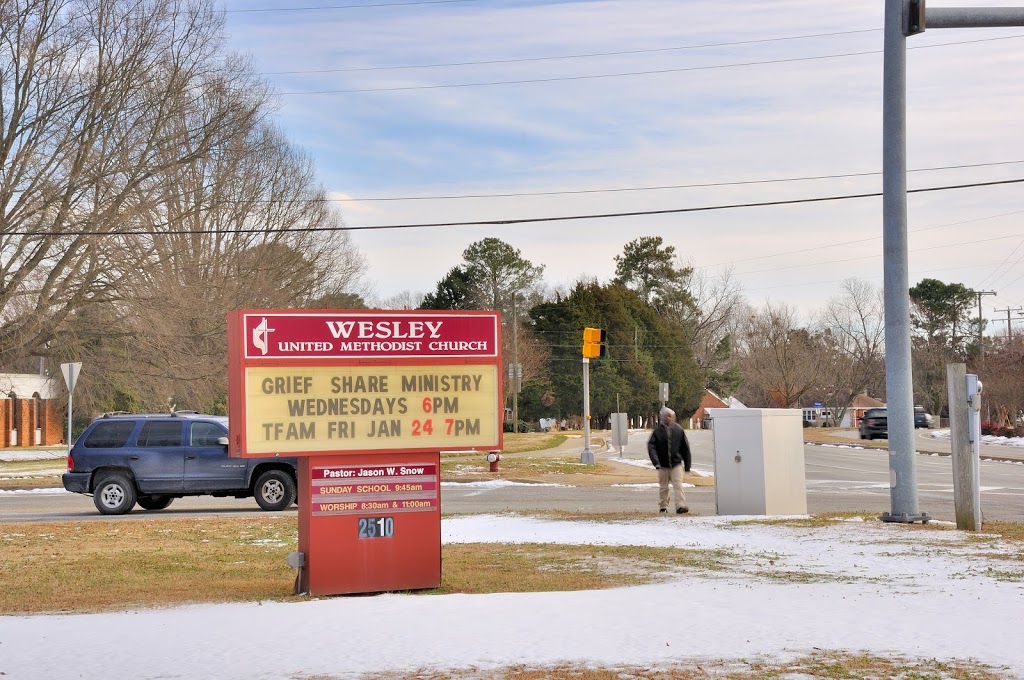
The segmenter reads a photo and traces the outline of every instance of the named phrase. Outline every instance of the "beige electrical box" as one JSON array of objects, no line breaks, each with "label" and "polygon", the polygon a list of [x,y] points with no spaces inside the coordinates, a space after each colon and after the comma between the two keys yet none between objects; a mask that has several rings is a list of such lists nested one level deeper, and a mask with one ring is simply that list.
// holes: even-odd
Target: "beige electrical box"
[{"label": "beige electrical box", "polygon": [[708,409],[713,424],[717,514],[722,515],[807,515],[807,507],[802,428],[802,411],[798,409],[718,409]]}]

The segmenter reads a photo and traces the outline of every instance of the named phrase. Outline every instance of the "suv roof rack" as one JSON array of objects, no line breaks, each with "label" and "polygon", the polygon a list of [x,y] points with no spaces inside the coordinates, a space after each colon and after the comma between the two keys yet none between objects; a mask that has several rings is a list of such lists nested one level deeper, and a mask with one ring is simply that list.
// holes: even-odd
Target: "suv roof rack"
[{"label": "suv roof rack", "polygon": [[127,415],[131,413],[128,411],[112,411],[101,414],[105,418],[120,415]]},{"label": "suv roof rack", "polygon": [[174,416],[181,415],[190,415],[197,414],[200,412],[193,410],[175,410],[170,412],[170,415]]}]

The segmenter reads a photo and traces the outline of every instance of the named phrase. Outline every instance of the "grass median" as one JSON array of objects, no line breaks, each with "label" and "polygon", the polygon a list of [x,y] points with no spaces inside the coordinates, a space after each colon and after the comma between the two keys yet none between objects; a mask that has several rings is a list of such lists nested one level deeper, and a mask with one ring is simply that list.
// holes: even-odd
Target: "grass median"
[{"label": "grass median", "polygon": [[[297,548],[297,518],[280,515],[254,518],[208,518],[160,517],[132,521],[7,523],[0,526],[0,614],[102,611],[185,604],[304,599],[293,594],[295,572],[286,565],[286,555]],[[447,544],[442,547],[442,586],[422,593],[475,593],[589,590],[649,583],[653,574],[671,574],[676,568],[711,573],[733,569],[745,558],[729,550],[718,549],[539,544]],[[993,533],[1005,540],[1024,544],[1024,523],[996,522],[984,525],[985,535],[964,534],[963,542],[992,541]],[[535,515],[562,520],[610,522],[647,521],[650,515],[635,513],[579,513],[549,512]],[[844,513],[806,518],[743,520],[810,528],[825,526],[852,515]],[[909,525],[909,531],[949,531],[950,525]],[[1006,558],[1024,560],[1024,550]],[[68,588],[69,584],[88,584],[88,588]]]}]

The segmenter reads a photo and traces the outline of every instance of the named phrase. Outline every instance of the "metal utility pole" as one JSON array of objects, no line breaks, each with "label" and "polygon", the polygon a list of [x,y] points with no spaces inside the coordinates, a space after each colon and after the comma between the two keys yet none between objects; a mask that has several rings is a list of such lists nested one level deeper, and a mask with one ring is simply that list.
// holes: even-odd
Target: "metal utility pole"
[{"label": "metal utility pole", "polygon": [[1007,316],[1007,332],[1008,340],[1012,340],[1012,324],[1011,313],[1024,311],[1024,308],[1019,307],[1017,308],[1008,308],[1004,310],[994,309],[994,312],[998,313],[1002,312],[1006,312]]},{"label": "metal utility pole", "polygon": [[891,512],[882,514],[882,520],[896,522],[926,522],[931,518],[919,510],[918,502],[913,421],[913,384],[911,363],[909,282],[908,276],[906,157],[906,38],[930,28],[1024,26],[1024,8],[945,8],[925,10],[925,0],[886,0],[884,22],[883,125],[883,234],[885,329]]},{"label": "metal utility pole", "polygon": [[978,316],[978,333],[979,351],[983,362],[984,360],[984,348],[983,333],[984,321],[981,302],[982,296],[989,295],[995,296],[997,292],[991,291],[973,291],[971,292],[977,296]]},{"label": "metal utility pole", "polygon": [[513,371],[512,383],[513,401],[513,432],[518,432],[518,394],[520,389],[521,375],[521,368],[518,362],[517,340],[518,334],[517,307],[517,300],[518,294],[513,294]]},{"label": "metal utility pole", "polygon": [[581,464],[586,464],[591,465],[595,464],[595,455],[591,448],[591,425],[589,383],[589,375],[590,359],[585,357],[582,359],[583,367],[584,429],[584,449],[581,453]]}]

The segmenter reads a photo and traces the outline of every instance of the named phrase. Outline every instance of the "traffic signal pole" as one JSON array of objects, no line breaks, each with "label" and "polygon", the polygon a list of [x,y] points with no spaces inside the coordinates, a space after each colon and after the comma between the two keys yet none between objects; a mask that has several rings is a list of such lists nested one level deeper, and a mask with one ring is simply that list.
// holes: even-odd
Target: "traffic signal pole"
[{"label": "traffic signal pole", "polygon": [[585,357],[582,359],[583,367],[583,387],[584,433],[584,449],[581,455],[581,463],[591,465],[595,464],[595,457],[594,453],[591,449],[591,434],[590,425],[591,421],[589,391],[589,371],[590,359]]},{"label": "traffic signal pole", "polygon": [[931,518],[919,509],[915,460],[913,382],[912,376],[907,231],[906,142],[906,38],[932,28],[950,28],[1016,26],[1024,25],[1024,8],[926,8],[924,0],[885,0],[884,26],[883,121],[883,238],[886,366],[891,511],[882,515],[881,520],[892,522],[926,522]]},{"label": "traffic signal pole", "polygon": [[594,454],[590,447],[590,421],[591,423],[589,392],[589,370],[590,358],[599,358],[604,356],[606,333],[603,329],[587,327],[583,330],[582,356],[583,368],[584,439],[584,449],[581,455],[581,464],[595,464]]}]

